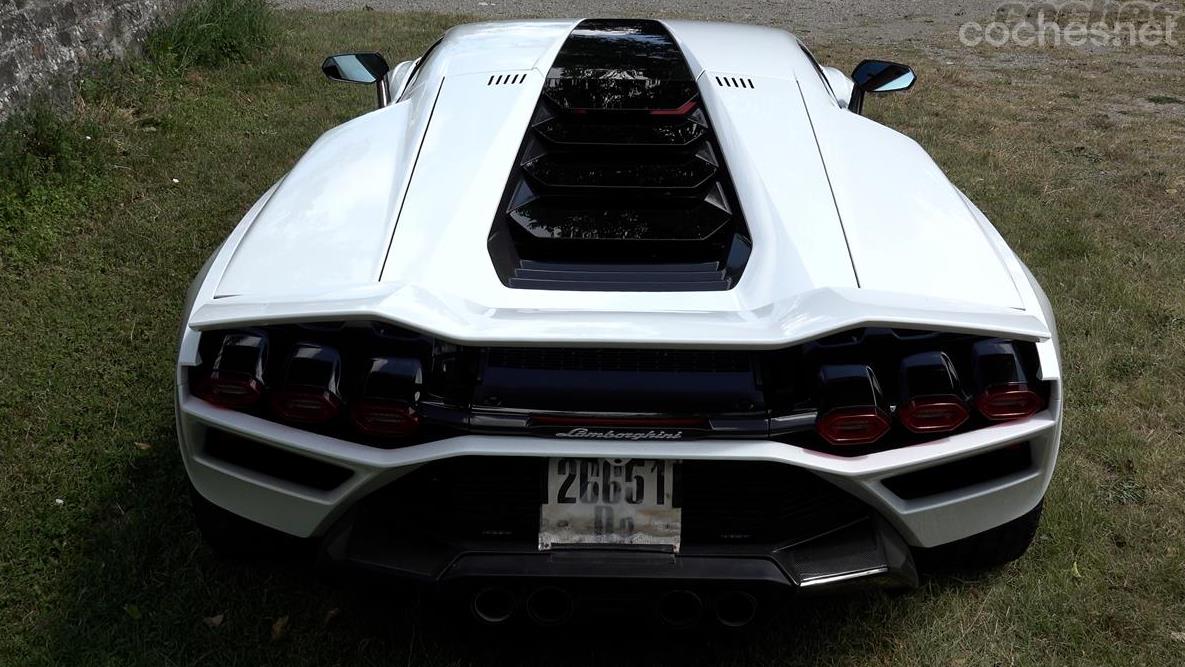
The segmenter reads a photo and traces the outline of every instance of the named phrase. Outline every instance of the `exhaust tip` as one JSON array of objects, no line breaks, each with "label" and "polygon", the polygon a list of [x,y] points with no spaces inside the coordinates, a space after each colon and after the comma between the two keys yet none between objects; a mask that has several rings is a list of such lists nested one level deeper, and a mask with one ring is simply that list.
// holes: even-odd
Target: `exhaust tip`
[{"label": "exhaust tip", "polygon": [[680,628],[690,626],[699,621],[703,614],[704,606],[701,596],[692,591],[679,589],[666,592],[659,599],[657,611],[660,620],[668,626]]},{"label": "exhaust tip", "polygon": [[471,611],[477,619],[485,623],[493,625],[504,623],[513,616],[516,605],[515,597],[509,589],[501,587],[487,587],[478,591],[471,600]]},{"label": "exhaust tip", "polygon": [[545,626],[551,626],[563,624],[570,619],[574,610],[574,604],[572,596],[567,590],[555,587],[542,587],[532,592],[525,603],[528,616],[537,624]]},{"label": "exhaust tip", "polygon": [[752,594],[742,591],[730,591],[723,594],[715,601],[715,612],[717,621],[726,627],[733,628],[738,628],[746,626],[756,618],[758,609],[758,601]]}]

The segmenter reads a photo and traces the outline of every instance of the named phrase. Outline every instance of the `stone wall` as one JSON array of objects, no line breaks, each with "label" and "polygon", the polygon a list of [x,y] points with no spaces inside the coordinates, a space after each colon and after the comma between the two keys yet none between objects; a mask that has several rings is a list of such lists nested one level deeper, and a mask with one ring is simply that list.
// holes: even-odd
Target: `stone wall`
[{"label": "stone wall", "polygon": [[135,46],[157,20],[173,11],[188,0],[0,0],[0,118],[8,116],[36,94],[42,92],[59,101],[69,99],[74,81],[82,65],[93,60],[122,56]]}]

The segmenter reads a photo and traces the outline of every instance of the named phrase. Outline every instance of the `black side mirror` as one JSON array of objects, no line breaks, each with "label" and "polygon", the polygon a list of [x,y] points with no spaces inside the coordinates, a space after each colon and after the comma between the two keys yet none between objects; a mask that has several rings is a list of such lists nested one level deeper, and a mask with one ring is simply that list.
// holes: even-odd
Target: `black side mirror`
[{"label": "black side mirror", "polygon": [[901,91],[911,88],[916,82],[916,75],[910,67],[902,64],[887,61],[875,60],[864,60],[854,70],[852,76],[854,88],[848,109],[856,113],[862,113],[864,93],[883,93]]},{"label": "black side mirror", "polygon": [[377,85],[378,105],[380,109],[390,103],[390,98],[386,76],[390,69],[388,64],[380,53],[346,53],[328,56],[322,64],[322,71],[331,80],[344,82]]}]

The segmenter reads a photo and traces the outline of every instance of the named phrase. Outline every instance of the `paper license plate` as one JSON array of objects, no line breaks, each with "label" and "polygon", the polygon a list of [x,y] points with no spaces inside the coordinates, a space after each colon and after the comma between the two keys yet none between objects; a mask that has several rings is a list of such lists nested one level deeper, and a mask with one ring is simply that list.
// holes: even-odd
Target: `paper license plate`
[{"label": "paper license plate", "polygon": [[674,462],[665,460],[554,458],[548,461],[547,478],[547,497],[540,514],[539,549],[546,550],[565,545],[669,545],[678,551],[681,529],[681,510],[672,505],[674,485]]}]

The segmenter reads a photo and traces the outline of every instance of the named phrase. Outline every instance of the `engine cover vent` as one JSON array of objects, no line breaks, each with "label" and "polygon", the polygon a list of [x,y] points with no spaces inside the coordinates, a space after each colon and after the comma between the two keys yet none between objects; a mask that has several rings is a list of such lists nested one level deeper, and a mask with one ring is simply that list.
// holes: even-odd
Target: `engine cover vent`
[{"label": "engine cover vent", "polygon": [[731,289],[739,278],[751,252],[750,237],[726,166],[697,86],[681,50],[662,24],[651,20],[596,20],[582,20],[562,45],[546,79],[488,239],[490,255],[503,283],[511,288],[592,291],[715,291]]},{"label": "engine cover vent", "polygon": [[719,87],[733,88],[754,89],[755,85],[751,78],[719,75],[715,75],[714,78]]},{"label": "engine cover vent", "polygon": [[523,83],[527,77],[526,73],[514,73],[510,74],[504,74],[490,75],[486,86],[511,85],[515,85]]}]

